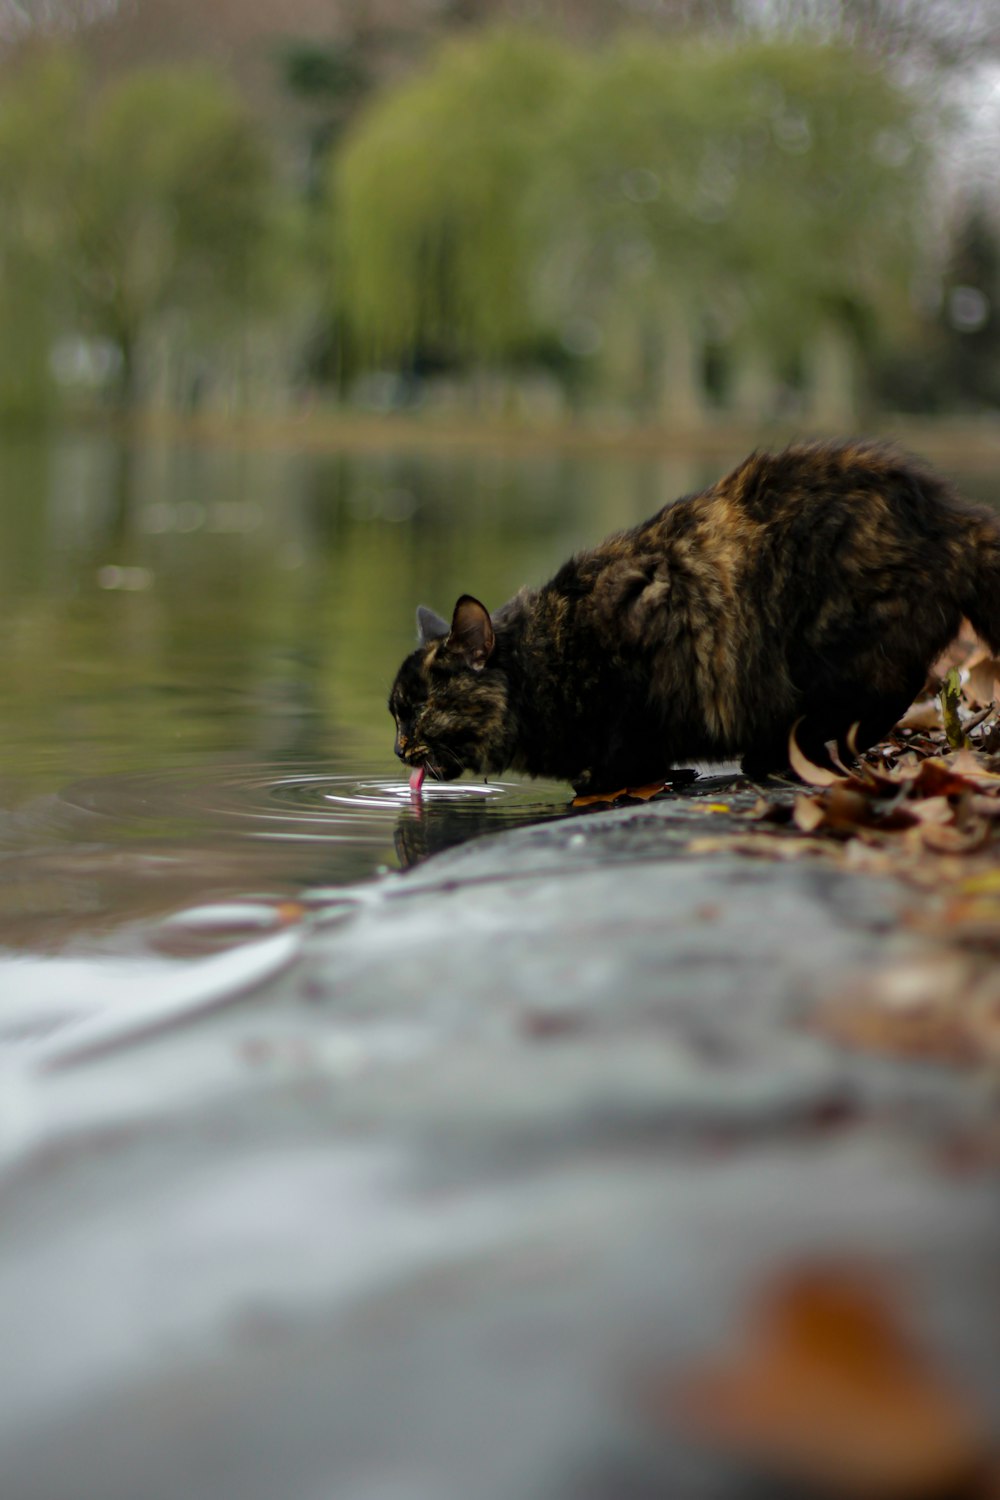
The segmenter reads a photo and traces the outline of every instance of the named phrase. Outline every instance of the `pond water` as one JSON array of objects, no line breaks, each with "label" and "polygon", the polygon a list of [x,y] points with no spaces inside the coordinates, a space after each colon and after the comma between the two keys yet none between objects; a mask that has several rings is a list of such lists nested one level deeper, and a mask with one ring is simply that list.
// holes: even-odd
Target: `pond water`
[{"label": "pond water", "polygon": [[542,582],[569,553],[718,475],[722,462],[547,454],[513,459],[489,453],[321,454],[282,449],[124,442],[78,430],[44,441],[6,437],[0,443],[0,929],[0,1040],[46,1031],[167,966],[178,994],[191,989],[191,966],[279,927],[315,891],[351,885],[479,833],[566,812],[567,787],[541,783],[463,783],[431,788],[415,803],[394,757],[386,694],[398,661],[413,643],[415,605],[422,601],[445,613],[466,590],[495,607],[525,582]]}]

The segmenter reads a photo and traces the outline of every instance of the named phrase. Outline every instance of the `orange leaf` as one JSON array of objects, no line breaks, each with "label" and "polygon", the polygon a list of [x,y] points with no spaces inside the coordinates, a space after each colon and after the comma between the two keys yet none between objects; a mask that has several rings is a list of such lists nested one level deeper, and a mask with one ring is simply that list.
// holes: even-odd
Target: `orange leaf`
[{"label": "orange leaf", "polygon": [[716,1366],[686,1379],[671,1401],[689,1429],[786,1477],[803,1479],[833,1494],[867,1500],[917,1500],[921,1497],[974,1495],[988,1454],[982,1428],[945,1381],[920,1355],[906,1338],[885,1287],[874,1275],[837,1264],[803,1267],[777,1281],[762,1297],[745,1347]]},{"label": "orange leaf", "polygon": [[612,792],[574,796],[570,805],[574,807],[581,807],[600,804],[611,804],[626,795],[626,789],[622,788]]}]

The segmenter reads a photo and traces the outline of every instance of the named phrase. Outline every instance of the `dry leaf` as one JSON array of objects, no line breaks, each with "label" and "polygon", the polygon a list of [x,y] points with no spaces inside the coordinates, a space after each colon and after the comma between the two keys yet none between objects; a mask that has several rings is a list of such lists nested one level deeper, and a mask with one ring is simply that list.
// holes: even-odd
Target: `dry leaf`
[{"label": "dry leaf", "polygon": [[914,799],[910,802],[908,810],[915,818],[924,823],[936,823],[941,824],[950,822],[954,817],[954,808],[945,796],[933,796],[919,800]]},{"label": "dry leaf", "polygon": [[939,705],[936,699],[918,701],[910,707],[899,722],[899,728],[916,729],[943,729],[943,725]]},{"label": "dry leaf", "polygon": [[842,780],[841,776],[830,770],[817,765],[806,757],[799,745],[795,735],[802,721],[801,717],[793,725],[789,735],[788,753],[790,766],[800,779],[808,785],[824,787],[831,786]]},{"label": "dry leaf", "polygon": [[997,688],[1000,677],[1000,661],[992,656],[985,647],[970,655],[964,664],[963,671],[965,697],[974,705],[984,706],[993,702],[998,696]]},{"label": "dry leaf", "polygon": [[[811,1027],[853,1049],[955,1065],[995,1066],[1000,1059],[1000,976],[987,956],[946,947],[915,959],[890,965],[829,999],[815,1012]],[[989,948],[989,937],[999,935],[995,926],[980,946]],[[970,920],[969,937],[974,943],[977,936]],[[954,936],[966,936],[955,927]]]},{"label": "dry leaf", "polygon": [[624,787],[611,792],[575,796],[570,805],[576,807],[604,804],[613,805],[619,803],[633,801],[649,801],[671,787],[668,781],[660,781],[638,787]]},{"label": "dry leaf", "polygon": [[763,1295],[743,1348],[715,1366],[692,1375],[667,1393],[670,1406],[690,1431],[744,1457],[780,1477],[807,1482],[825,1493],[861,1500],[929,1500],[946,1494],[954,1500],[981,1495],[989,1455],[984,1430],[966,1405],[907,1338],[886,1287],[874,1274],[848,1265],[807,1266],[781,1278]]},{"label": "dry leaf", "polygon": [[691,839],[684,847],[686,852],[693,855],[724,853],[744,854],[753,857],[790,861],[813,855],[837,858],[841,856],[841,851],[837,845],[819,839],[795,838],[762,832],[758,833],[706,836]]},{"label": "dry leaf", "polygon": [[622,788],[612,792],[574,796],[570,805],[574,807],[582,807],[603,804],[612,805],[627,795],[626,789]]}]

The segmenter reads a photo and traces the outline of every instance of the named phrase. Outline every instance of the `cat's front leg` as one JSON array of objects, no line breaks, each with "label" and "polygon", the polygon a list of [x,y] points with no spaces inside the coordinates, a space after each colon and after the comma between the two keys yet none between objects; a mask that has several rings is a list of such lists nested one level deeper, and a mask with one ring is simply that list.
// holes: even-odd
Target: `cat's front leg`
[{"label": "cat's front leg", "polygon": [[571,785],[576,796],[584,796],[589,795],[606,788],[598,786],[595,777],[595,771],[591,768],[586,768],[571,779]]},{"label": "cat's front leg", "polygon": [[613,770],[603,767],[588,768],[572,779],[571,785],[576,796],[593,796],[620,792],[626,788],[630,779],[619,770]]}]

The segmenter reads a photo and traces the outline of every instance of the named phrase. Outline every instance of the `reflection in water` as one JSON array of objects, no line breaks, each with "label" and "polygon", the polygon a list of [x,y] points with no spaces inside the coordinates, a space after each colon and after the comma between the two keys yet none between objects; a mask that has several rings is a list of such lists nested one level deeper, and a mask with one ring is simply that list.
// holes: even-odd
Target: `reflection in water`
[{"label": "reflection in water", "polygon": [[[405,780],[258,765],[217,767],[214,773],[154,772],[89,779],[34,801],[10,817],[4,832],[5,856],[0,856],[0,1055],[12,1052],[34,1067],[60,1066],[199,1013],[278,971],[298,950],[299,930],[318,900],[326,921],[336,905],[329,886],[369,875],[377,860],[406,866],[432,852],[480,834],[562,813],[567,802],[563,788],[506,784],[451,783],[414,800]],[[360,887],[345,888],[340,904],[358,901]]]},{"label": "reflection in water", "polygon": [[100,944],[105,951],[136,952],[150,943],[149,922],[192,902],[241,900],[243,910],[254,895],[273,902],[296,898],[304,889],[361,880],[382,867],[411,864],[427,854],[484,833],[563,813],[568,797],[563,787],[547,784],[461,782],[432,787],[417,801],[403,778],[385,779],[372,774],[331,773],[326,765],[279,766],[259,763],[92,778],[71,785],[54,795],[36,798],[7,819],[0,845],[0,944],[16,950],[56,951],[71,938]]},{"label": "reflection in water", "polygon": [[67,433],[50,440],[0,443],[0,852],[0,942],[20,951],[56,952],[65,944],[142,948],[150,924],[164,913],[198,903],[259,895],[280,900],[311,885],[343,886],[481,833],[563,811],[568,788],[465,783],[413,806],[394,759],[386,690],[412,639],[417,601],[447,608],[466,589],[497,604],[526,582],[540,582],[575,548],[711,475],[645,461],[594,462],[555,454],[514,461],[487,454],[308,454],[115,441],[95,433]]},{"label": "reflection in water", "polygon": [[[508,783],[494,783],[487,786],[461,783],[427,787],[426,782],[423,797],[410,799],[411,807],[403,809],[396,823],[394,842],[400,868],[409,868],[427,857],[473,838],[554,817],[567,815],[569,790],[534,787]],[[459,797],[455,793],[476,793],[480,795]]]},{"label": "reflection in water", "polygon": [[[386,693],[399,661],[412,645],[415,605],[421,601],[446,614],[463,591],[497,605],[526,583],[541,583],[572,552],[719,475],[726,463],[545,454],[514,460],[491,454],[330,454],[118,442],[83,432],[0,442],[0,946],[0,1027],[22,978],[24,995],[53,992],[56,1009],[92,977],[89,999],[136,992],[134,963],[175,966],[163,978],[181,989],[206,952],[164,943],[163,918],[214,903],[279,914],[310,888],[344,887],[479,834],[565,812],[568,787],[512,783],[430,786],[415,804],[394,760]],[[253,922],[237,921],[212,932],[220,951],[255,942]]]}]

